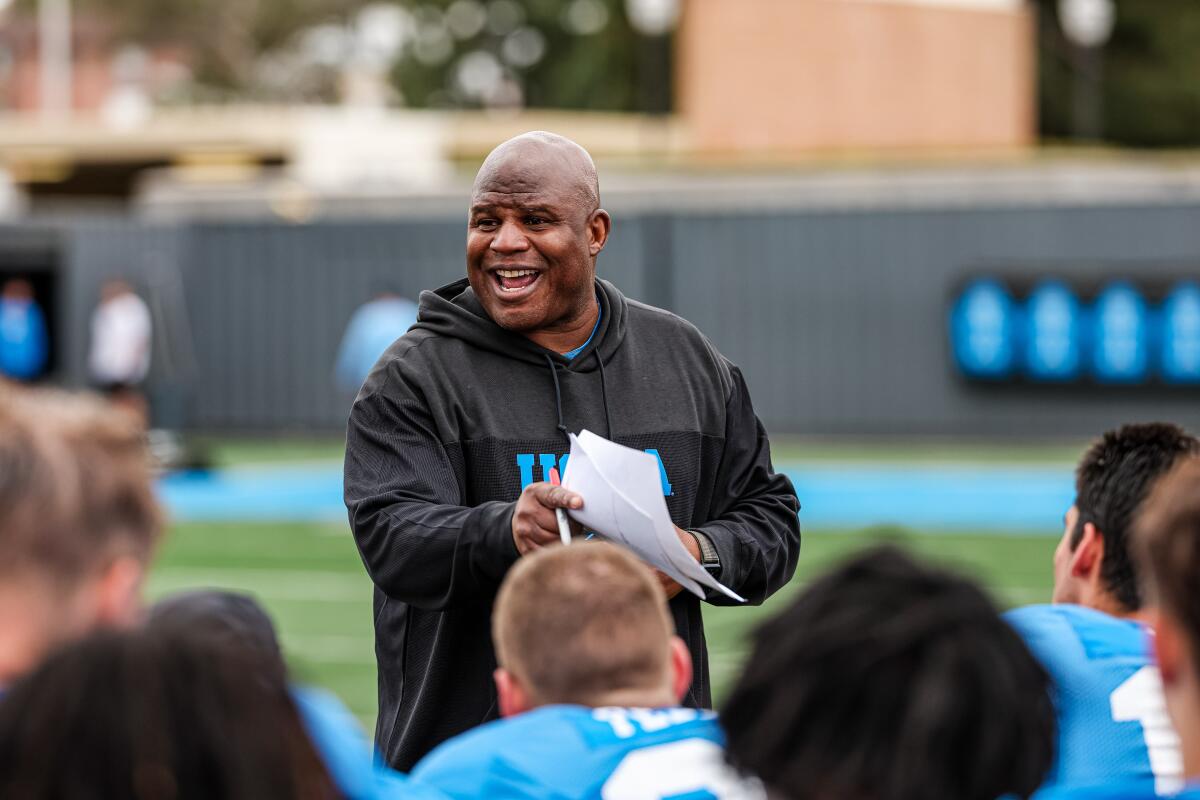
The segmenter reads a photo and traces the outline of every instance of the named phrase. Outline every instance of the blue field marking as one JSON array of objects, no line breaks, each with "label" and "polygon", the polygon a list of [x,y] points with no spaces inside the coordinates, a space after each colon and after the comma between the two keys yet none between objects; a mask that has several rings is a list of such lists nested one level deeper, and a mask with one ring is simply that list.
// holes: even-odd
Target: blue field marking
[{"label": "blue field marking", "polygon": [[[911,464],[809,463],[779,465],[794,483],[802,505],[801,525],[815,529],[897,525],[924,531],[989,531],[1051,535],[1061,530],[1062,515],[1073,499],[1073,480],[1069,466],[949,464]],[[342,465],[332,464],[278,465],[170,475],[159,481],[160,494],[175,521],[290,521],[345,522],[347,518],[342,499]]]}]

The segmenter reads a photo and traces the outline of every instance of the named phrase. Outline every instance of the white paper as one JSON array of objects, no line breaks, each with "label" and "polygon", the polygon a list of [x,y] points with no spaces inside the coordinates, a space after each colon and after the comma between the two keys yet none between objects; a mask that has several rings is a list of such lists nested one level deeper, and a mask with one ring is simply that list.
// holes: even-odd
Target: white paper
[{"label": "white paper", "polygon": [[584,508],[569,511],[570,516],[606,539],[627,547],[648,564],[664,572],[688,590],[701,598],[705,597],[704,585],[741,602],[745,600],[714,579],[691,555],[679,539],[669,515],[662,493],[658,461],[653,455],[617,444],[584,429],[578,436],[570,435],[571,451],[561,485],[583,497]]}]

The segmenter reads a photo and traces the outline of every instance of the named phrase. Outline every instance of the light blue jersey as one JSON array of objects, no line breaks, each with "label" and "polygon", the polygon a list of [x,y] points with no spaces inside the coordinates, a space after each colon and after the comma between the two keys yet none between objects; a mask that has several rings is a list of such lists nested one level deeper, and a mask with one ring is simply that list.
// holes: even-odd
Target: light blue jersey
[{"label": "light blue jersey", "polygon": [[559,705],[543,707],[517,716],[485,724],[441,745],[417,765],[411,774],[415,782],[426,784],[454,798],[504,797],[579,800],[586,798],[654,800],[661,797],[682,800],[723,800],[762,797],[758,784],[741,779],[724,761],[723,736],[713,712],[679,708],[655,709],[604,708]]},{"label": "light blue jersey", "polygon": [[373,746],[363,733],[357,721],[336,696],[320,688],[292,686],[292,696],[309,736],[341,794],[347,800],[450,800],[434,790],[415,783],[384,765],[375,754]]},{"label": "light blue jersey", "polygon": [[1059,730],[1056,760],[1042,791],[1055,787],[1098,786],[1115,782],[1145,782],[1165,794],[1179,789],[1182,784],[1182,760],[1178,739],[1166,713],[1159,673],[1148,650],[1148,631],[1143,625],[1075,605],[1039,605],[1009,611],[1004,617],[1019,633],[1053,679]]},{"label": "light blue jersey", "polygon": [[[1059,787],[1045,790],[1037,795],[1038,800],[1155,800],[1163,795],[1158,794],[1152,781],[1119,783],[1090,787]],[[1180,793],[1168,795],[1173,800],[1200,800],[1200,786],[1190,785]]]}]

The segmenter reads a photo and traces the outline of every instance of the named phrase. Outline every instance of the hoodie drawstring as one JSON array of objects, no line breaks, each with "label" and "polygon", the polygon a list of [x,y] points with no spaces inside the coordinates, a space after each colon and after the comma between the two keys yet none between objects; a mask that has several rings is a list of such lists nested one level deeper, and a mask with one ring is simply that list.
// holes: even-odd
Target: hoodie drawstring
[{"label": "hoodie drawstring", "polygon": [[543,355],[551,371],[554,386],[557,418],[556,430],[562,434],[569,444],[569,433],[564,423],[560,386],[557,374],[558,370],[558,365],[553,361],[549,355]]},{"label": "hoodie drawstring", "polygon": [[598,348],[593,350],[593,354],[598,362],[602,394],[602,400],[605,417],[607,436],[612,441],[613,434],[610,410],[607,392],[603,361]]},{"label": "hoodie drawstring", "polygon": [[[559,366],[547,353],[544,357],[551,372],[554,387],[557,421],[556,429],[569,443],[570,439],[568,430],[564,421],[560,383],[557,375]],[[607,436],[611,441],[613,432],[606,380],[603,361],[599,354],[598,350],[592,350],[598,365],[600,377],[603,407],[605,418]]]}]

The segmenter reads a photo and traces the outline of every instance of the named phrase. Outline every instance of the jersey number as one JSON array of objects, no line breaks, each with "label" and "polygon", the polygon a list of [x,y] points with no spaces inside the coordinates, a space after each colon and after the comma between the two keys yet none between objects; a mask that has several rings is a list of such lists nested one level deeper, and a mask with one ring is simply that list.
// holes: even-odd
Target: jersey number
[{"label": "jersey number", "polygon": [[757,800],[765,796],[756,783],[744,780],[726,765],[722,748],[714,742],[698,738],[683,740],[639,749],[632,752],[621,761],[601,789],[602,800],[665,800],[669,798],[687,798],[691,800]]},{"label": "jersey number", "polygon": [[1112,719],[1117,722],[1135,721],[1141,724],[1151,770],[1155,778],[1155,789],[1158,794],[1172,794],[1183,788],[1182,774],[1183,770],[1179,739],[1166,712],[1160,675],[1155,666],[1144,666],[1114,690],[1110,697]]}]

